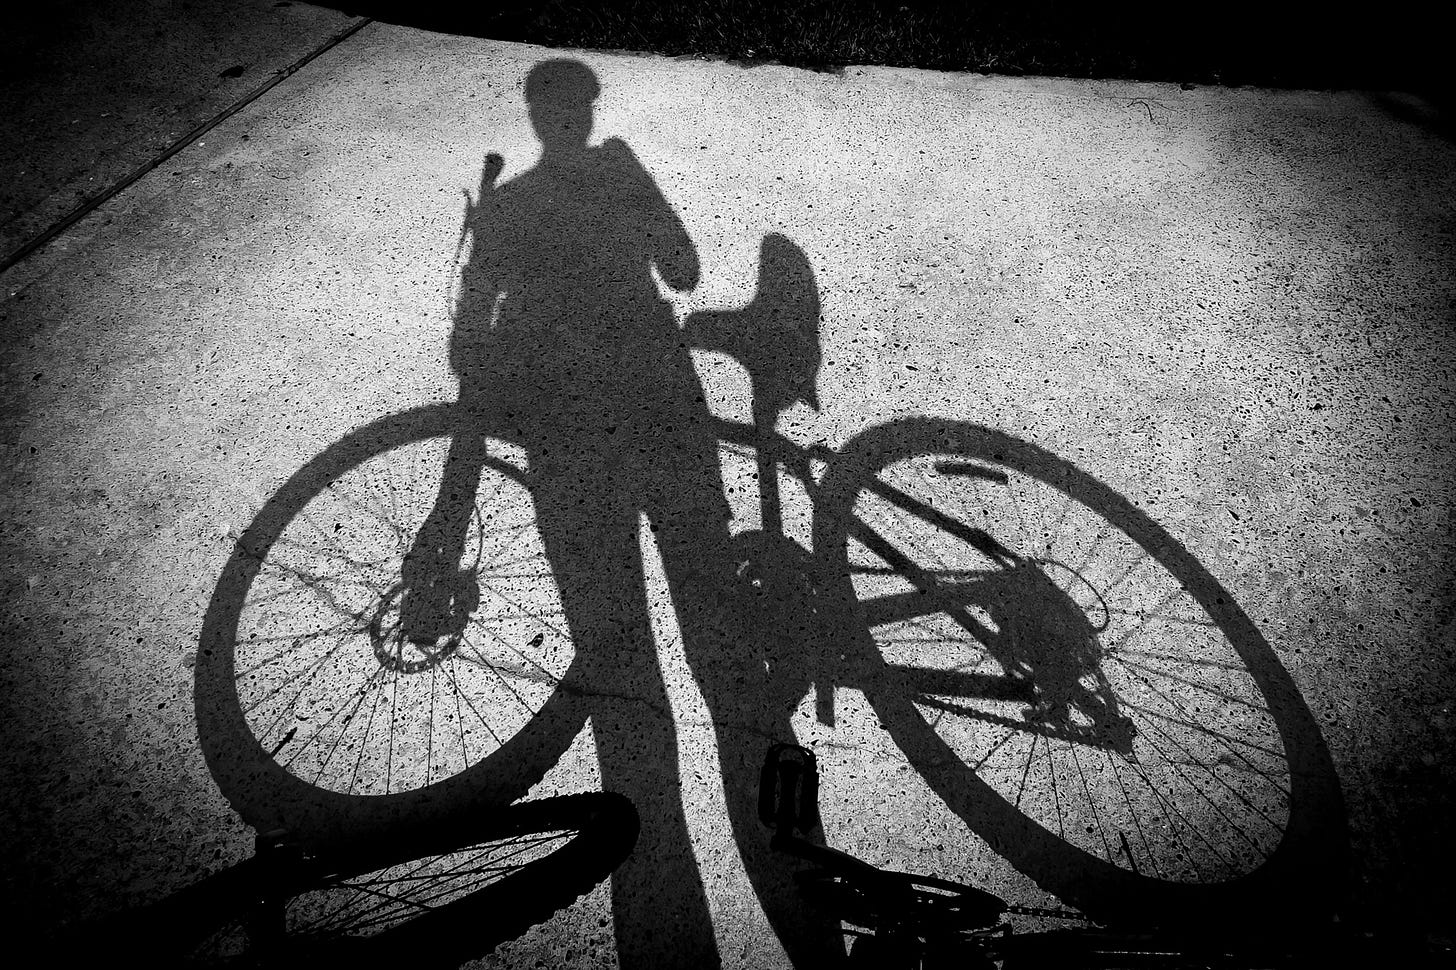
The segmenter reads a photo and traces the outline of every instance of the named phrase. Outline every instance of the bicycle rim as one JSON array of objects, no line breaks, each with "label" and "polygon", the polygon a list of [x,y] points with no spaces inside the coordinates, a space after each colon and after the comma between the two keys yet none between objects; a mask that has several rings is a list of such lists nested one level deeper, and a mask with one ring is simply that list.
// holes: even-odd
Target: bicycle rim
[{"label": "bicycle rim", "polygon": [[236,544],[209,606],[198,659],[196,701],[201,743],[218,784],[244,819],[262,830],[282,826],[309,840],[351,838],[421,812],[440,815],[478,805],[503,805],[524,795],[569,744],[586,717],[566,687],[575,657],[534,519],[522,454],[500,444],[491,447],[469,515],[460,567],[478,589],[453,628],[421,644],[402,635],[402,559],[435,501],[452,432],[470,428],[451,406],[433,406],[384,418],[347,435],[293,475],[264,506]]},{"label": "bicycle rim", "polygon": [[233,921],[188,955],[189,965],[317,965],[317,961],[347,961],[348,965],[458,966],[547,919],[607,877],[631,853],[639,826],[632,803],[616,794],[588,793],[519,803],[475,820],[442,827],[400,829],[376,843],[334,849],[305,863],[295,888],[276,897],[274,911]]},{"label": "bicycle rim", "polygon": [[915,419],[871,430],[850,445],[829,471],[816,512],[816,545],[841,596],[866,695],[902,749],[946,803],[1006,858],[1050,892],[1100,918],[1178,922],[1224,916],[1289,919],[1294,908],[1326,904],[1342,862],[1345,841],[1342,803],[1330,758],[1308,708],[1263,638],[1232,597],[1176,540],[1113,490],[1040,448],[971,424]]}]

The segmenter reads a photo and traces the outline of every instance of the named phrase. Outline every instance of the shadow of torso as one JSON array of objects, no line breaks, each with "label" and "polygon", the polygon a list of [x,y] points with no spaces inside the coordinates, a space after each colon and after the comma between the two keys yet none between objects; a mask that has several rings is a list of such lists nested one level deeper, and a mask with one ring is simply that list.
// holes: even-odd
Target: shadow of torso
[{"label": "shadow of torso", "polygon": [[689,437],[704,438],[708,432],[701,388],[670,304],[661,297],[651,267],[671,282],[697,282],[697,257],[682,225],[626,143],[614,139],[563,158],[550,158],[496,190],[479,222],[474,254],[464,270],[451,361],[461,379],[461,401],[508,418],[538,462],[552,453],[604,459],[616,467],[624,456],[643,454]]}]

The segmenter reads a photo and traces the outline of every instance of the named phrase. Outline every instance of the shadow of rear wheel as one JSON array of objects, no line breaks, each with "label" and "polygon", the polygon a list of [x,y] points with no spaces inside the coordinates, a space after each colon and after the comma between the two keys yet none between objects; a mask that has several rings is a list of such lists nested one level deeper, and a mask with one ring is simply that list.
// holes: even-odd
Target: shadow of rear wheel
[{"label": "shadow of rear wheel", "polygon": [[945,803],[1015,866],[1047,890],[1098,919],[1205,924],[1215,918],[1281,922],[1328,915],[1343,872],[1347,840],[1340,788],[1320,732],[1291,678],[1234,597],[1172,536],[1108,486],[1033,444],[970,423],[910,418],[866,431],[829,467],[815,510],[815,547],[845,621],[855,678],[903,751]]}]

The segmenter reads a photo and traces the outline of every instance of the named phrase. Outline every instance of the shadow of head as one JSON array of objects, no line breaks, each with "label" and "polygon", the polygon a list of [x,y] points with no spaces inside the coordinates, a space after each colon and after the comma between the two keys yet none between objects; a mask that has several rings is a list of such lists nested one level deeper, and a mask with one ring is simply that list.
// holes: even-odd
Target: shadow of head
[{"label": "shadow of head", "polygon": [[524,83],[524,95],[529,107],[530,120],[538,137],[548,152],[580,150],[586,146],[593,126],[593,104],[600,92],[600,84],[593,71],[579,61],[568,59],[550,59],[537,64],[529,72]]}]

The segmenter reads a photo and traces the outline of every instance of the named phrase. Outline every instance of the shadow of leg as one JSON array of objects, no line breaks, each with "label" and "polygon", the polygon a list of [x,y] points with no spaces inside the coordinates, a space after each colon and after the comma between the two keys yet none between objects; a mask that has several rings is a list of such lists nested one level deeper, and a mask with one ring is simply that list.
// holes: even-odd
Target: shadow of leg
[{"label": "shadow of leg", "polygon": [[650,629],[635,511],[615,500],[610,489],[594,488],[590,476],[562,473],[540,481],[536,490],[538,518],[561,593],[565,619],[579,657],[587,663],[580,683],[591,699],[592,720],[604,789],[630,798],[641,819],[636,850],[612,875],[613,910],[619,961],[622,968],[673,967],[711,968],[720,965],[712,922],[684,816],[678,764],[677,736]]},{"label": "shadow of leg", "polygon": [[614,921],[619,961],[622,968],[653,967],[713,968],[720,965],[711,918],[683,812],[675,732],[660,679],[653,654],[643,651],[639,669],[617,681],[632,680],[633,698],[604,698],[592,715],[605,790],[625,795],[637,807],[642,824],[635,852],[612,873]]},{"label": "shadow of leg", "polygon": [[758,818],[758,790],[764,751],[770,740],[792,740],[791,714],[807,690],[803,653],[813,648],[803,636],[788,642],[771,620],[776,613],[764,604],[746,605],[745,592],[730,571],[734,561],[725,527],[715,522],[713,529],[692,530],[693,542],[685,542],[685,532],[666,524],[658,536],[689,663],[702,691],[714,725],[730,826],[750,882],[775,934],[796,968],[835,966],[845,959],[840,923],[811,907],[805,900],[794,877],[806,864],[769,848],[770,833]]},{"label": "shadow of leg", "polygon": [[405,637],[415,644],[426,644],[459,635],[478,602],[479,594],[472,577],[461,572],[461,560],[472,519],[482,468],[487,456],[485,438],[480,434],[465,432],[453,437],[436,501],[403,561],[404,594],[401,604],[401,621]]}]

